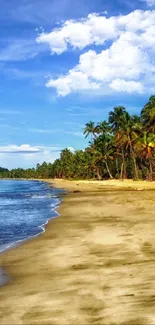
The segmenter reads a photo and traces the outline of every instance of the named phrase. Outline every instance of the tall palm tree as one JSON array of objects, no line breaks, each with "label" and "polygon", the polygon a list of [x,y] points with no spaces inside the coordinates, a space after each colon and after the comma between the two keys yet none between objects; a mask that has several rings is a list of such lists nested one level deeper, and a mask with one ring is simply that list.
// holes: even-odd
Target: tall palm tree
[{"label": "tall palm tree", "polygon": [[112,173],[109,166],[109,162],[113,160],[113,149],[111,139],[109,135],[105,134],[101,135],[95,139],[93,144],[92,149],[94,150],[95,158],[96,156],[96,161],[99,161],[104,163],[108,174],[111,179],[113,178]]},{"label": "tall palm tree", "polygon": [[92,143],[93,137],[95,135],[96,131],[96,127],[94,122],[93,121],[89,121],[91,122],[86,123],[84,130],[84,134],[86,139],[90,134],[91,140]]},{"label": "tall palm tree", "polygon": [[138,137],[137,131],[138,125],[138,124],[134,122],[138,120],[134,117],[136,116],[129,116],[131,115],[127,112],[125,112],[123,118],[122,132],[119,141],[121,146],[125,147],[126,151],[129,149],[130,155],[132,159],[133,163],[134,171],[134,177],[137,181],[138,177],[138,170],[136,161],[136,157],[134,147],[135,142]]},{"label": "tall palm tree", "polygon": [[155,96],[151,96],[149,99],[149,101],[144,107],[141,112],[141,114],[142,122],[146,130],[148,130],[150,132],[155,133]]},{"label": "tall palm tree", "polygon": [[[121,106],[116,106],[113,111],[110,111],[109,116],[109,122],[111,125],[112,130],[115,138],[115,142],[117,146],[117,142],[121,140],[120,139],[122,132],[124,124],[124,118],[126,111],[125,107]],[[123,146],[119,147],[121,148],[117,148],[117,155],[116,160],[118,160],[120,156],[122,156],[122,160],[120,176],[121,179],[126,178],[126,167],[125,154],[125,150]],[[118,161],[116,161],[116,165],[118,166]],[[121,149],[121,153],[120,151]]]},{"label": "tall palm tree", "polygon": [[121,106],[116,106],[118,107],[115,107],[113,111],[110,111],[109,116],[109,122],[111,125],[112,129],[115,134],[116,132],[118,137],[120,132],[121,132],[123,124],[124,115],[126,111],[125,107]]},{"label": "tall palm tree", "polygon": [[94,143],[91,143],[89,147],[86,148],[86,153],[88,153],[90,155],[91,159],[91,167],[93,171],[94,176],[97,176],[97,179],[100,180],[102,179],[101,170],[101,157],[96,149],[95,150]]}]

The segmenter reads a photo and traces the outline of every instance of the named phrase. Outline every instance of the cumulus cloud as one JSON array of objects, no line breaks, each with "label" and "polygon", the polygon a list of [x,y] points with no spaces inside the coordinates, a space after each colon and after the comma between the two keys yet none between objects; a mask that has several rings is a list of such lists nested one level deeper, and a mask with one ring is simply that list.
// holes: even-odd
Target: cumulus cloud
[{"label": "cumulus cloud", "polygon": [[95,89],[99,88],[99,85],[95,82],[91,81],[89,77],[81,71],[77,69],[74,69],[69,71],[68,75],[59,78],[55,80],[52,80],[52,79],[47,82],[46,85],[48,88],[52,87],[57,89],[59,95],[64,96],[65,96],[71,92],[73,91],[80,90],[91,89]]},{"label": "cumulus cloud", "polygon": [[91,90],[96,92],[100,90],[105,93],[115,91],[122,91],[130,93],[135,92],[141,93],[152,87],[150,82],[155,74],[155,11],[150,11],[136,10],[127,15],[113,16],[109,18],[95,14],[91,14],[85,19],[78,21],[68,20],[59,28],[54,29],[51,33],[42,32],[37,38],[37,42],[45,42],[49,44],[52,53],[60,54],[67,50],[69,46],[80,49],[91,45],[95,46],[99,45],[104,47],[100,53],[94,50],[89,49],[79,57],[79,63],[65,75],[61,75],[56,79],[50,78],[46,84],[47,87],[55,88],[59,96],[65,96],[72,92]]},{"label": "cumulus cloud", "polygon": [[96,51],[90,50],[80,56],[79,63],[65,75],[60,77],[57,80],[51,79],[46,84],[47,87],[52,87],[57,89],[58,95],[65,96],[74,91],[95,90],[102,90],[105,92],[112,91],[138,92],[141,93],[145,90],[150,77],[155,71],[155,67],[148,54],[138,46],[135,46],[125,38],[129,36],[124,34],[121,38],[113,43],[110,48],[103,51],[97,55]]},{"label": "cumulus cloud", "polygon": [[94,44],[99,45],[104,44],[107,39],[111,39],[116,38],[119,34],[119,30],[117,30],[116,21],[116,17],[107,18],[103,16],[100,16],[96,14],[89,14],[87,18],[79,20],[80,21],[70,20],[66,21],[60,28],[55,29],[49,33],[42,32],[36,39],[37,43],[47,43],[51,50],[51,54],[61,54],[66,51],[69,45],[70,45],[74,48],[82,49],[90,44]]},{"label": "cumulus cloud", "polygon": [[[89,14],[87,18],[78,21],[72,20],[67,20],[61,27],[57,28],[48,33],[42,32],[36,39],[37,43],[47,43],[49,46],[53,55],[55,53],[60,54],[67,50],[70,45],[74,48],[82,49],[89,45],[95,44],[96,45],[102,45],[108,40],[113,40],[118,38],[123,33],[127,31],[139,34],[143,34],[150,26],[155,26],[155,11],[149,11],[137,10],[125,15],[113,16],[108,18],[95,13],[93,14]],[[154,0],[150,0],[150,2]]]},{"label": "cumulus cloud", "polygon": [[135,92],[142,93],[143,91],[143,85],[139,82],[131,81],[127,81],[120,79],[117,79],[113,80],[111,84],[108,86],[112,89],[119,92],[121,91],[124,92],[122,91],[129,93]]}]

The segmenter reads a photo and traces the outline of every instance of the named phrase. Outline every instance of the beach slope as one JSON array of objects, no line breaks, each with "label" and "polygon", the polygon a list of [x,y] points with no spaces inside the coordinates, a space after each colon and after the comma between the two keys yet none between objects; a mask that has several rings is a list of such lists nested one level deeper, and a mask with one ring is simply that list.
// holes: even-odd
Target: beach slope
[{"label": "beach slope", "polygon": [[[0,324],[107,324],[155,324],[155,278],[154,274],[155,264],[155,192],[151,186],[149,191],[143,191],[142,184],[133,186],[140,187],[138,191],[128,186],[124,188],[98,184],[91,182],[63,182],[55,180],[53,185],[69,189],[69,194],[65,196],[59,210],[61,216],[50,221],[44,234],[25,243],[21,246],[7,252],[0,256],[0,267],[4,268],[11,277],[10,282],[0,288]],[[148,182],[145,190],[150,186]]]}]

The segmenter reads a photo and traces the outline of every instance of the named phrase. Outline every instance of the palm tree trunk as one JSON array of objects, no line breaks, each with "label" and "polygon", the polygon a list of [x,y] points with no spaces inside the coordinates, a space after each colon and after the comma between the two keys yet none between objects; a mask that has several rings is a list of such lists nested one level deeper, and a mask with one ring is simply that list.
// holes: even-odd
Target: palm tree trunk
[{"label": "palm tree trunk", "polygon": [[107,171],[109,175],[110,179],[113,179],[113,177],[110,171],[107,161],[105,161],[105,166],[106,164]]},{"label": "palm tree trunk", "polygon": [[138,170],[136,162],[136,160],[133,150],[132,151],[132,156],[134,165],[135,173],[135,178],[137,181],[139,177],[138,174]]},{"label": "palm tree trunk", "polygon": [[116,168],[117,178],[119,174],[119,167],[118,158],[116,156]]},{"label": "palm tree trunk", "polygon": [[123,159],[121,166],[121,170],[120,179],[123,179],[123,175],[124,165],[124,161]]},{"label": "palm tree trunk", "polygon": [[125,161],[124,152],[122,148],[122,158],[121,171],[120,178],[123,179],[124,178],[126,173],[125,166]]},{"label": "palm tree trunk", "polygon": [[134,168],[135,180],[138,180],[139,176],[138,175],[138,170],[136,162],[136,160],[134,152],[131,141],[130,137],[129,139],[130,149],[131,156],[133,161]]},{"label": "palm tree trunk", "polygon": [[123,178],[126,179],[127,179],[127,164],[125,158],[124,159],[124,171]]},{"label": "palm tree trunk", "polygon": [[102,178],[100,174],[99,168],[97,167],[96,166],[97,179],[99,180],[103,179]]},{"label": "palm tree trunk", "polygon": [[150,170],[150,181],[154,180],[153,179],[153,172],[151,159],[149,160]]}]

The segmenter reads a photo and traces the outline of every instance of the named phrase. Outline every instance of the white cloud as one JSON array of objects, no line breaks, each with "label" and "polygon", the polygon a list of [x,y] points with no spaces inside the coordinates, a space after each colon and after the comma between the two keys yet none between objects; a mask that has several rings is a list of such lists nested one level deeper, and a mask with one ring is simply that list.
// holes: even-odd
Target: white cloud
[{"label": "white cloud", "polygon": [[67,20],[60,28],[56,28],[48,33],[42,32],[36,39],[37,43],[47,43],[49,46],[53,55],[55,53],[60,54],[67,50],[68,46],[72,46],[74,48],[82,49],[87,46],[93,44],[98,45],[102,45],[108,40],[114,40],[118,38],[124,32],[128,31],[138,33],[142,33],[146,31],[151,25],[155,26],[155,11],[148,11],[136,10],[124,16],[122,15],[109,17],[101,16],[95,13],[93,14],[89,14],[87,18],[78,21],[72,20]]},{"label": "white cloud", "polygon": [[35,167],[37,163],[38,163],[42,164],[45,160],[48,164],[50,162],[52,163],[55,159],[59,158],[60,152],[56,151],[51,151],[49,152],[49,150],[37,153],[30,154],[32,153],[26,154],[21,154],[17,156],[16,154],[8,153],[1,153],[0,151],[0,166],[3,167],[10,169],[15,168],[19,168],[17,167],[24,168],[28,168]]},{"label": "white cloud", "polygon": [[46,85],[48,88],[51,87],[55,87],[57,90],[59,95],[64,96],[65,96],[71,92],[73,91],[80,90],[91,89],[95,89],[99,88],[99,86],[96,82],[92,82],[88,77],[88,76],[81,71],[80,70],[72,69],[74,70],[70,70],[67,76],[58,78],[59,79],[53,80],[49,80]]},{"label": "white cloud", "polygon": [[142,93],[143,91],[143,87],[141,83],[139,82],[131,81],[127,81],[120,79],[116,79],[114,80],[113,80],[111,84],[108,86],[112,89],[118,92],[125,92],[130,93],[135,92]]},{"label": "white cloud", "polygon": [[142,2],[146,2],[149,7],[155,6],[155,0],[141,0]]},{"label": "white cloud", "polygon": [[[21,145],[14,145],[0,146],[0,167],[4,167],[9,169],[21,167],[19,168],[28,168],[35,167],[37,163],[41,164],[45,161],[48,163],[52,163],[57,159],[60,157],[60,153],[65,148],[59,145],[51,146],[47,146],[39,145],[35,146],[27,144],[23,144]],[[72,153],[76,150],[72,147],[68,147],[68,148]]]},{"label": "white cloud", "polygon": [[47,42],[51,49],[52,54],[56,53],[59,54],[67,50],[68,46],[75,48],[81,49],[89,45],[105,45],[100,54],[94,50],[89,50],[80,56],[78,64],[65,75],[62,75],[56,79],[51,78],[46,84],[47,87],[55,88],[59,96],[65,96],[73,92],[92,91],[90,92],[108,93],[114,91],[122,91],[130,93],[135,92],[142,93],[152,88],[151,80],[155,75],[155,11],[147,11],[137,10],[125,16],[121,15],[108,18],[94,14],[89,15],[87,18],[79,21],[66,21],[62,27],[54,30],[50,33],[43,33],[37,38],[37,42]]},{"label": "white cloud", "polygon": [[72,147],[68,147],[67,149],[74,153],[75,151],[76,150]]},{"label": "white cloud", "polygon": [[38,153],[43,152],[46,154],[52,152],[60,152],[63,148],[64,147],[56,146],[32,146],[28,144],[23,144],[21,145],[14,145],[0,146],[0,153],[17,153],[26,155],[24,154],[30,154],[30,155]]},{"label": "white cloud", "polygon": [[[60,146],[34,146],[27,144],[23,144],[21,145],[14,145],[0,146],[0,166],[3,167],[11,169],[20,167],[23,168],[35,167],[37,163],[38,163],[42,164],[44,161],[52,163],[55,159],[59,158],[61,150],[64,148]],[[73,151],[75,150],[71,147],[69,147],[70,150]]]},{"label": "white cloud", "polygon": [[95,14],[89,14],[86,19],[82,19],[78,21],[70,20],[66,21],[62,26],[62,27],[54,29],[52,32],[48,33],[42,32],[36,39],[37,43],[48,43],[50,47],[52,55],[55,53],[60,54],[67,50],[68,46],[71,45],[72,47],[81,49],[89,45],[94,43],[99,45],[104,43],[107,39],[112,39],[116,37],[118,33],[115,27],[116,24],[115,17],[108,19],[106,17]]},{"label": "white cloud", "polygon": [[22,154],[28,153],[26,154],[31,153],[36,153],[40,151],[40,149],[38,147],[32,146],[28,144],[23,144],[21,145],[14,145],[0,146],[0,153],[24,153]]}]

